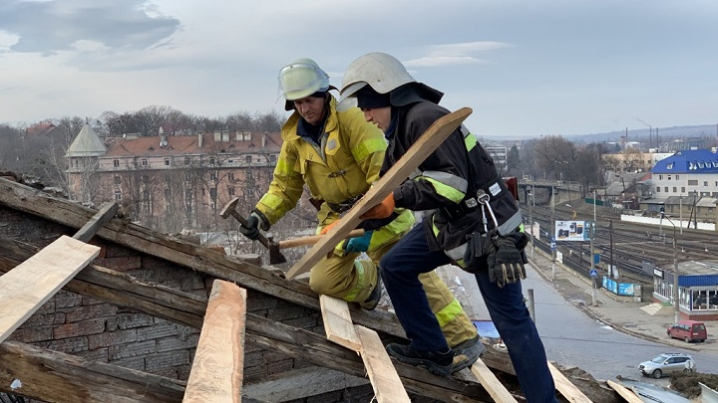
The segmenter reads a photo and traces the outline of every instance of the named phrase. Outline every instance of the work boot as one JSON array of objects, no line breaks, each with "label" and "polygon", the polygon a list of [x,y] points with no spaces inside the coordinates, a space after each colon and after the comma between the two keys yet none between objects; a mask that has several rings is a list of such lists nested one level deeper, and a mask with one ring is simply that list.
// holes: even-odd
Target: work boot
[{"label": "work boot", "polygon": [[447,377],[452,373],[454,352],[450,348],[447,352],[429,351],[422,351],[413,349],[410,345],[402,345],[395,343],[391,343],[386,346],[387,353],[401,362],[412,365],[426,368],[432,373],[440,376]]},{"label": "work boot", "polygon": [[457,345],[452,348],[455,352],[453,363],[452,373],[456,372],[473,365],[486,350],[480,340],[478,335],[473,338],[465,341]]},{"label": "work boot", "polygon": [[375,309],[380,301],[381,297],[381,286],[382,282],[381,278],[380,273],[377,273],[377,283],[367,299],[363,302],[360,303],[361,308],[365,309],[370,311]]}]

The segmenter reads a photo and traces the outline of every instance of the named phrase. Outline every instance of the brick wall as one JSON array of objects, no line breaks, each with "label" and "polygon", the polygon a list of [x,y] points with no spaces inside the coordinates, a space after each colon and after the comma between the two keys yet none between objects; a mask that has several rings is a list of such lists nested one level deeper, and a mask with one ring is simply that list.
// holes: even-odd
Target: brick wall
[{"label": "brick wall", "polygon": [[[188,378],[200,330],[192,328],[61,290],[14,332],[9,339],[28,343],[94,360],[184,380]],[[212,278],[175,264],[95,237],[91,242],[101,247],[100,256],[93,262],[98,265],[129,274],[141,280],[169,286],[207,297]],[[0,237],[23,241],[43,248],[61,235],[73,235],[74,230],[0,205]],[[247,299],[248,312],[291,325],[323,333],[319,312],[304,308],[253,290],[248,290]],[[268,375],[306,366],[306,364],[274,351],[265,350],[254,346],[248,338],[245,348],[244,381],[250,382],[264,379]]]}]

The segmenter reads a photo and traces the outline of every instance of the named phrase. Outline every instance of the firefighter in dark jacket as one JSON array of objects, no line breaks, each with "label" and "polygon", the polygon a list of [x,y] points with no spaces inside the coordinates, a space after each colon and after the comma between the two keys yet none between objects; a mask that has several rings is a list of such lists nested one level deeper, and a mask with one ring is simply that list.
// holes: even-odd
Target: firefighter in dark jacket
[{"label": "firefighter in dark jacket", "polygon": [[[453,352],[447,344],[418,281],[418,274],[429,272],[442,265],[452,263],[474,274],[491,317],[507,347],[522,388],[529,402],[556,402],[554,384],[548,367],[544,348],[523,301],[520,279],[525,278],[523,249],[528,241],[526,235],[519,231],[521,216],[516,203],[497,171],[491,158],[463,125],[420,165],[414,177],[404,182],[379,204],[363,215],[362,219],[378,219],[389,216],[395,208],[401,207],[416,211],[433,210],[420,225],[415,227],[380,260],[381,274],[397,315],[411,342],[408,346],[394,343],[387,345],[388,354],[402,362],[426,367],[432,372],[445,376],[450,374]],[[444,94],[416,81],[396,58],[383,53],[369,53],[352,62],[343,76],[340,108],[349,104],[354,97],[367,120],[376,124],[384,131],[389,143],[382,169],[382,174],[397,162],[432,123],[449,112],[438,104]]]}]

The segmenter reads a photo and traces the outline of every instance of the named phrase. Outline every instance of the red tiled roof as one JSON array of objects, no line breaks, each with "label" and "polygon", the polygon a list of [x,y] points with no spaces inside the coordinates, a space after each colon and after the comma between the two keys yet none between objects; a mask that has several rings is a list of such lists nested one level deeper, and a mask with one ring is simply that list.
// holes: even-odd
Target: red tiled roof
[{"label": "red tiled roof", "polygon": [[30,135],[34,135],[47,134],[57,128],[54,124],[47,122],[39,123],[29,127],[26,130],[26,134]]},{"label": "red tiled roof", "polygon": [[[238,153],[255,150],[266,150],[279,151],[282,143],[280,132],[266,134],[267,138],[265,147],[261,148],[263,133],[252,133],[252,141],[235,141],[215,142],[213,133],[204,133],[202,147],[200,148],[198,142],[198,135],[192,136],[167,136],[167,146],[160,147],[160,136],[133,138],[135,139],[116,138],[108,144],[108,150],[103,157],[120,156],[162,156],[219,152],[223,151],[229,153]],[[235,138],[235,134],[231,133],[229,138]]]}]

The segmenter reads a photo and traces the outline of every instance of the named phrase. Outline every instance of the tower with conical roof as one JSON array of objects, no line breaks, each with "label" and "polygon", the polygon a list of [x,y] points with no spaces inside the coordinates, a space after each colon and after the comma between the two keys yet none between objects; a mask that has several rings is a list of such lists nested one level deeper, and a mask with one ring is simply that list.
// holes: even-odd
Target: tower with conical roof
[{"label": "tower with conical roof", "polygon": [[90,202],[94,193],[92,189],[98,186],[92,186],[95,182],[94,177],[98,167],[98,158],[106,153],[107,149],[90,125],[86,123],[76,137],[68,149],[65,156],[68,160],[68,167],[67,171],[69,192],[72,198],[84,202]]}]

